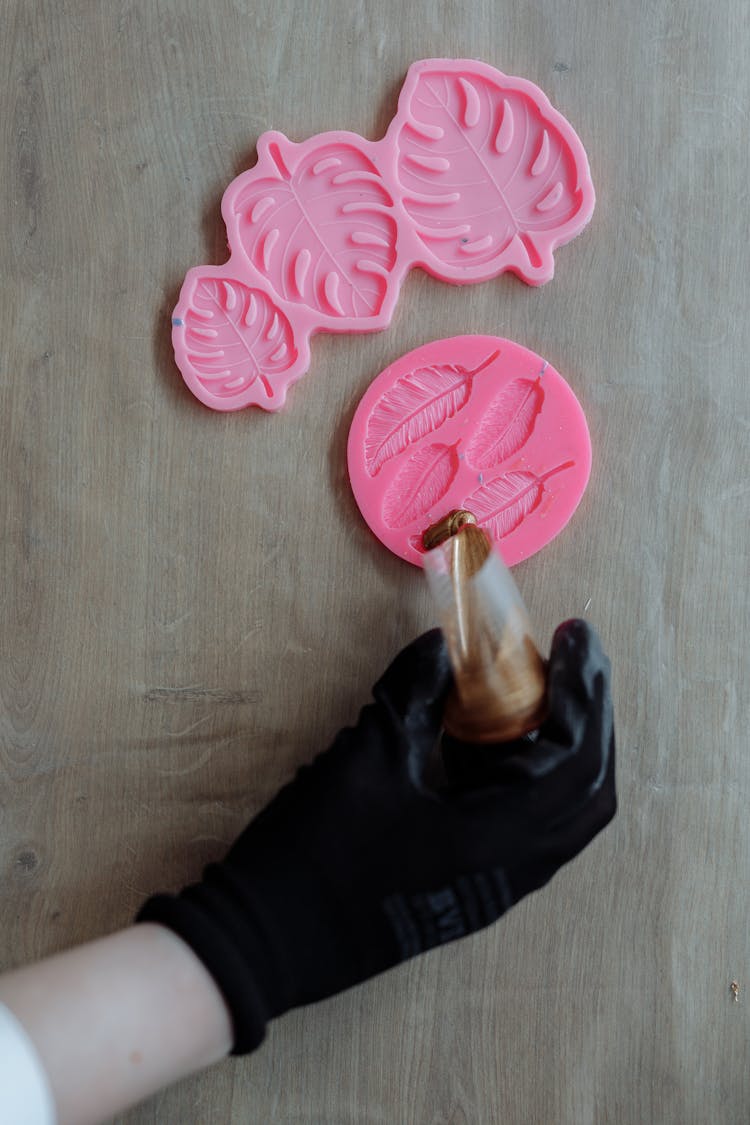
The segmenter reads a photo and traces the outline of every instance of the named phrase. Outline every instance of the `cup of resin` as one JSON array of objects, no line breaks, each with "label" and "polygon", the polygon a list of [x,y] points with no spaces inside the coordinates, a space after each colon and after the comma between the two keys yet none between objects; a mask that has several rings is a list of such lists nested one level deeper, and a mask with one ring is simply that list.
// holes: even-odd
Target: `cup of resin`
[{"label": "cup of resin", "polygon": [[534,642],[527,610],[509,571],[470,512],[457,509],[426,530],[423,537],[425,573],[434,598],[454,673],[454,686],[445,705],[444,724],[447,733],[467,743],[507,742],[538,728],[546,714],[546,674],[544,662]]}]

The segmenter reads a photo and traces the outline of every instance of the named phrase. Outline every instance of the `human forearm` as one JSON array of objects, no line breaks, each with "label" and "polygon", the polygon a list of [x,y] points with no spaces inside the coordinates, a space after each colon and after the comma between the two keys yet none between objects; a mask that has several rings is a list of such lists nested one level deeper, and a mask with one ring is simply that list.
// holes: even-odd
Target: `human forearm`
[{"label": "human forearm", "polygon": [[144,1098],[164,1086],[227,1055],[232,1045],[231,1021],[223,1000],[208,971],[176,934],[156,924],[141,924],[4,976],[0,980],[0,1001],[16,1015],[34,1044],[48,1076],[61,1125],[93,1125]]}]

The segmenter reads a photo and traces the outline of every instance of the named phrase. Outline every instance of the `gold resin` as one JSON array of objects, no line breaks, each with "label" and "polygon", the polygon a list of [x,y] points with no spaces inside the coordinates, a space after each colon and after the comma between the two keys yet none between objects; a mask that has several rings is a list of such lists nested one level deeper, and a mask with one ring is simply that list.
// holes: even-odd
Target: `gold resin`
[{"label": "gold resin", "polygon": [[454,686],[446,705],[443,722],[448,733],[464,741],[479,743],[510,741],[538,727],[545,716],[546,667],[533,641],[527,614],[510,576],[492,549],[488,535],[478,527],[471,513],[460,511],[452,512],[425,531],[423,541],[442,553],[438,602],[454,674]]}]

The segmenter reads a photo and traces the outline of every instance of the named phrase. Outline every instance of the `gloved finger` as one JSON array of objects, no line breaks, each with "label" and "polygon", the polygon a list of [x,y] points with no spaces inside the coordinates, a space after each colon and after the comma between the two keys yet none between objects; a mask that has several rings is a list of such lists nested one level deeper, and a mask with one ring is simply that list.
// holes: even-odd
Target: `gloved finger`
[{"label": "gloved finger", "polygon": [[477,747],[444,740],[444,756],[451,780],[458,778],[460,788],[484,788],[491,799],[490,789],[514,790],[517,799],[528,803],[528,811],[536,816],[555,816],[576,803],[589,786],[602,785],[606,769],[606,754],[612,737],[613,725],[609,662],[593,629],[581,621],[570,621],[559,627],[553,640],[548,673],[548,716],[534,740],[523,739],[507,744]]},{"label": "gloved finger", "polygon": [[561,624],[556,631],[552,643],[548,669],[548,683],[547,687],[548,715],[543,727],[544,735],[549,742],[564,746],[575,746],[578,740],[578,733],[591,712],[593,702],[602,702],[603,721],[612,724],[610,687],[611,673],[610,664],[595,630],[583,620],[574,619]]},{"label": "gloved finger", "polygon": [[452,673],[447,650],[441,631],[434,629],[424,634],[400,652],[374,687],[372,692],[376,702],[374,719],[382,726],[385,735],[406,755],[410,773],[415,783],[421,783],[422,771],[426,759],[435,746],[441,729],[445,698],[452,684]]},{"label": "gloved finger", "polygon": [[517,861],[508,875],[509,894],[513,902],[548,882],[559,868],[576,857],[613,818],[617,809],[615,782],[615,746],[614,735],[603,756],[604,772],[601,784],[576,796],[555,820],[537,819],[527,798],[514,793],[504,786],[498,790],[474,791],[464,795],[464,804],[457,809],[465,823],[460,838],[470,841],[472,862],[485,868],[493,867],[507,859],[507,842],[510,837],[519,841]]},{"label": "gloved finger", "polygon": [[[613,784],[604,788],[553,833],[534,840],[534,847],[527,856],[526,862],[515,869],[509,882],[515,901],[543,886],[563,867],[581,854],[614,817],[617,805]],[[611,760],[614,764],[614,755]]]},{"label": "gloved finger", "polygon": [[615,780],[615,748],[614,738],[605,756],[607,764],[603,783],[595,793],[584,796],[576,805],[566,809],[565,815],[556,824],[548,826],[546,832],[534,837],[534,844],[525,864],[516,870],[513,891],[518,898],[544,885],[556,871],[579,855],[612,820],[617,812],[617,802]]},{"label": "gloved finger", "polygon": [[391,758],[406,763],[412,782],[421,785],[423,763],[436,743],[442,720],[443,699],[452,681],[449,660],[440,629],[422,635],[400,652],[372,689],[375,702],[363,707],[355,725],[342,728],[328,748],[300,767],[294,777],[254,821],[256,827],[315,787],[326,793],[330,800],[339,787],[361,791],[363,800],[372,798],[372,772]]},{"label": "gloved finger", "polygon": [[550,789],[559,796],[559,808],[563,809],[598,790],[603,784],[614,735],[614,723],[610,664],[596,632],[583,621],[575,620],[564,623],[556,631],[551,650],[548,672],[548,716],[541,729],[537,744],[525,759],[538,788]]},{"label": "gloved finger", "polygon": [[553,838],[556,833],[563,832],[570,823],[577,823],[579,833],[590,831],[590,838],[610,821],[616,813],[617,805],[615,773],[616,769],[616,742],[614,730],[610,730],[609,741],[601,743],[601,763],[598,771],[585,787],[581,787],[573,798],[559,807],[557,814],[550,818],[547,825],[547,830]]},{"label": "gloved finger", "polygon": [[[441,754],[449,787],[454,791],[477,789],[498,784],[501,779],[501,770],[504,759],[512,759],[520,754],[527,753],[532,746],[532,740],[516,740],[506,743],[473,744],[464,742],[445,732],[441,741]],[[527,775],[523,772],[522,781]]]}]

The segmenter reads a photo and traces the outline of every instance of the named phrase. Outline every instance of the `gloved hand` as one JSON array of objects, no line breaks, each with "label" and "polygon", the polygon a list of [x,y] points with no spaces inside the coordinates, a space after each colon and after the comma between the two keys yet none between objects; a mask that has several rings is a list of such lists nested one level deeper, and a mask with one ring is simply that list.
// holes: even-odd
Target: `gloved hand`
[{"label": "gloved hand", "polygon": [[246,1053],[261,1043],[267,1021],[291,1008],[335,994],[425,950],[487,926],[528,893],[542,886],[610,821],[615,812],[614,737],[608,661],[594,632],[582,621],[570,621],[556,631],[550,658],[548,684],[549,716],[536,738],[494,748],[447,745],[448,770],[458,757],[473,761],[475,782],[436,791],[425,784],[425,764],[439,742],[443,702],[452,677],[441,633],[430,632],[402,651],[374,688],[374,703],[364,708],[355,727],[342,730],[329,749],[300,771],[243,832],[222,862],[207,867],[202,881],[176,896],[159,895],[147,901],[138,918],[170,926],[188,943],[213,975],[233,1015],[236,1054]]}]

